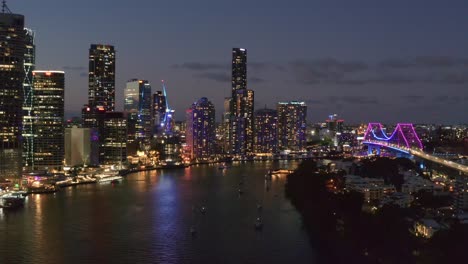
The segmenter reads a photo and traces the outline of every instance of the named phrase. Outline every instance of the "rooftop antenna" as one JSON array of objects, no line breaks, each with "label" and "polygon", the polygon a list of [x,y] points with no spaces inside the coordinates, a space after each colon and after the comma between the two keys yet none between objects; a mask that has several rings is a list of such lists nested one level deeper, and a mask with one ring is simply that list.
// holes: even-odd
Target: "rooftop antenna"
[{"label": "rooftop antenna", "polygon": [[8,7],[6,3],[6,0],[2,0],[2,13],[12,13]]}]

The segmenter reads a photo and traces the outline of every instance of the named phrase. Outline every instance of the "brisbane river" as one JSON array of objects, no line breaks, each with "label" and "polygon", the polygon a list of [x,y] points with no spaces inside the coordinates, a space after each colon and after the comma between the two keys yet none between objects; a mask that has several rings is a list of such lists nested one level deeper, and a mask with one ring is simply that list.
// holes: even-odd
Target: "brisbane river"
[{"label": "brisbane river", "polygon": [[[294,169],[298,165],[295,161],[279,162],[234,163],[227,170],[220,170],[217,165],[202,165],[181,169],[150,171],[130,174],[119,184],[92,184],[65,188],[54,194],[36,194],[27,196],[24,209],[12,211],[0,211],[0,263],[289,263],[316,263],[316,254],[302,225],[300,216],[284,194],[285,177],[273,177],[271,182],[265,181],[265,173],[270,167]],[[263,230],[255,230],[254,224],[259,215],[263,221]],[[207,209],[204,214],[199,211],[203,205]],[[196,236],[191,234],[192,226],[196,231]],[[257,204],[262,204],[262,209],[258,211]],[[244,192],[240,195],[239,188]]]}]

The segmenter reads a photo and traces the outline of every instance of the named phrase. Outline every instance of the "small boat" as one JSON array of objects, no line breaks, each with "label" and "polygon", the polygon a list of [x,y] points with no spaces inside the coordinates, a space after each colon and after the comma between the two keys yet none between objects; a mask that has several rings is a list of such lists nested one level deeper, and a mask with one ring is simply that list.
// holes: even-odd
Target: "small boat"
[{"label": "small boat", "polygon": [[242,189],[238,189],[238,192],[239,194],[243,194],[244,193]]},{"label": "small boat", "polygon": [[223,163],[219,165],[218,168],[218,169],[223,170],[228,168],[228,167],[226,163]]},{"label": "small boat", "polygon": [[194,226],[191,226],[190,231],[191,235],[194,236],[195,236],[197,232]]},{"label": "small boat", "polygon": [[203,214],[207,213],[206,212],[206,208],[207,207],[203,206],[200,208],[200,212]]},{"label": "small boat", "polygon": [[114,184],[118,184],[121,182],[119,180],[121,179],[115,179],[113,180],[109,183]]},{"label": "small boat", "polygon": [[261,230],[263,228],[263,224],[261,219],[262,218],[258,217],[257,218],[255,221],[254,226],[256,230]]}]

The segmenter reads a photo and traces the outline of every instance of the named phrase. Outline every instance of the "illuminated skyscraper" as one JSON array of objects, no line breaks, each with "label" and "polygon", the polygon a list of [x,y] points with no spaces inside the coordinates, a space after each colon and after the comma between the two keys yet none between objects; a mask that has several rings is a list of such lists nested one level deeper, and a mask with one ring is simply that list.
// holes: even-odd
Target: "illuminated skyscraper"
[{"label": "illuminated skyscraper", "polygon": [[214,105],[204,97],[192,104],[192,106],[186,112],[187,127],[186,130],[186,142],[192,159],[206,159],[214,154],[215,146],[215,110]]},{"label": "illuminated skyscraper", "polygon": [[253,152],[253,136],[254,114],[254,91],[247,89],[247,50],[239,48],[234,48],[232,52],[232,90],[230,132],[230,145],[231,143],[230,153],[237,155],[246,155]]},{"label": "illuminated skyscraper", "polygon": [[116,59],[114,46],[97,44],[92,44],[89,53],[89,107],[94,108],[100,106],[104,108],[106,112],[115,110],[115,67]]},{"label": "illuminated skyscraper", "polygon": [[65,76],[63,71],[33,71],[33,101],[32,108],[34,119],[32,126],[34,137],[33,146],[34,150],[33,154],[33,169],[62,169],[64,158],[64,98]]},{"label": "illuminated skyscraper", "polygon": [[83,126],[91,128],[99,128],[99,133],[101,133],[103,121],[103,113],[115,110],[115,68],[116,58],[114,46],[98,44],[92,44],[89,51],[89,71],[88,104],[84,106],[82,110]]},{"label": "illuminated skyscraper", "polygon": [[120,164],[127,159],[127,120],[122,112],[106,112],[106,113],[103,119],[103,126],[100,139],[101,143],[99,153],[100,151],[100,156],[99,160],[101,164],[105,164],[112,165]]},{"label": "illuminated skyscraper", "polygon": [[279,147],[281,151],[286,149],[293,150],[303,150],[306,146],[306,121],[307,107],[305,102],[299,102],[294,101],[290,102],[279,102],[277,106],[278,118],[278,135]]},{"label": "illuminated skyscraper", "polygon": [[22,169],[22,142],[21,137],[23,112],[22,109],[24,99],[23,90],[23,83],[25,78],[24,59],[26,52],[24,22],[24,15],[8,13],[0,13],[0,176],[7,177],[20,177]]},{"label": "illuminated skyscraper", "polygon": [[33,142],[34,138],[33,129],[33,114],[32,110],[33,104],[33,72],[35,68],[35,46],[34,41],[35,35],[34,31],[25,28],[25,41],[26,47],[24,59],[24,70],[25,74],[23,84],[23,91],[24,95],[23,106],[23,129],[22,133],[23,141],[23,167],[28,168],[32,168],[34,165],[34,153]]},{"label": "illuminated skyscraper", "polygon": [[157,91],[153,94],[152,103],[152,116],[153,128],[153,132],[156,133],[160,131],[161,125],[163,123],[166,112],[167,107],[166,102],[166,97],[163,92],[164,91]]},{"label": "illuminated skyscraper", "polygon": [[137,142],[138,144],[149,143],[152,135],[151,118],[151,87],[148,81],[144,80],[133,79],[128,81],[124,92],[124,112],[127,116],[128,136],[128,143]]},{"label": "illuminated skyscraper", "polygon": [[255,127],[254,150],[257,153],[273,153],[273,154],[277,152],[278,143],[277,130],[278,121],[277,110],[266,109],[260,109],[255,112]]},{"label": "illuminated skyscraper", "polygon": [[232,98],[231,97],[227,97],[224,101],[224,111],[222,117],[222,125],[221,134],[222,132],[220,145],[223,153],[230,153],[231,149],[231,144],[230,140],[231,136],[230,137],[231,131],[231,102]]}]

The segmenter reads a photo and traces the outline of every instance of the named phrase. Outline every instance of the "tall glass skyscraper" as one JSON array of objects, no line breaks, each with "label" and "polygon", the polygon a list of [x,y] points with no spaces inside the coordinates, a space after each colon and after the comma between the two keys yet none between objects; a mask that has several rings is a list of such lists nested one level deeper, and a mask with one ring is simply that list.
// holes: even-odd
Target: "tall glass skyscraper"
[{"label": "tall glass skyscraper", "polygon": [[215,129],[215,110],[214,106],[207,98],[203,97],[194,103],[192,105],[186,112],[186,119],[187,123],[186,132],[186,142],[192,159],[206,159],[213,155],[215,150],[215,142],[216,138]]},{"label": "tall glass skyscraper", "polygon": [[26,169],[34,167],[34,146],[33,142],[34,138],[33,127],[33,123],[34,119],[32,110],[33,106],[33,72],[35,68],[35,43],[34,45],[35,34],[33,30],[25,28],[25,42],[26,46],[24,60],[24,70],[25,74],[24,78],[23,87],[24,98],[23,103],[23,129],[22,133],[23,141],[23,165]]},{"label": "tall glass skyscraper", "polygon": [[305,102],[290,101],[292,102],[279,102],[277,106],[278,118],[278,133],[279,147],[282,151],[287,149],[296,151],[299,150],[303,150],[306,146],[306,121],[307,107]]},{"label": "tall glass skyscraper", "polygon": [[26,53],[24,22],[24,15],[5,13],[0,13],[0,177],[20,177],[22,169],[22,124],[23,114],[22,110],[23,102],[23,83],[25,78],[24,63],[24,57]]},{"label": "tall glass skyscraper", "polygon": [[124,92],[124,112],[127,116],[128,134],[128,139],[129,143],[135,142],[139,143],[149,143],[152,135],[151,116],[152,95],[150,83],[146,80],[131,79],[127,83]]},{"label": "tall glass skyscraper", "polygon": [[32,110],[34,114],[34,120],[32,125],[34,137],[33,145],[34,151],[33,169],[54,169],[58,170],[63,167],[64,157],[64,103],[65,73],[62,71],[33,71],[33,99]]},{"label": "tall glass skyscraper", "polygon": [[156,133],[160,132],[164,125],[163,123],[167,108],[166,101],[166,97],[163,92],[164,91],[157,91],[153,94],[152,103],[152,118],[153,132]]},{"label": "tall glass skyscraper", "polygon": [[231,105],[230,140],[231,146],[230,153],[236,155],[246,155],[253,152],[253,136],[254,114],[254,91],[247,89],[247,49],[237,48],[232,49],[232,96]]},{"label": "tall glass skyscraper", "polygon": [[101,143],[99,153],[100,157],[99,158],[100,163],[110,165],[120,164],[127,159],[127,121],[122,112],[106,112],[106,113],[103,119],[103,123],[101,139]]}]

